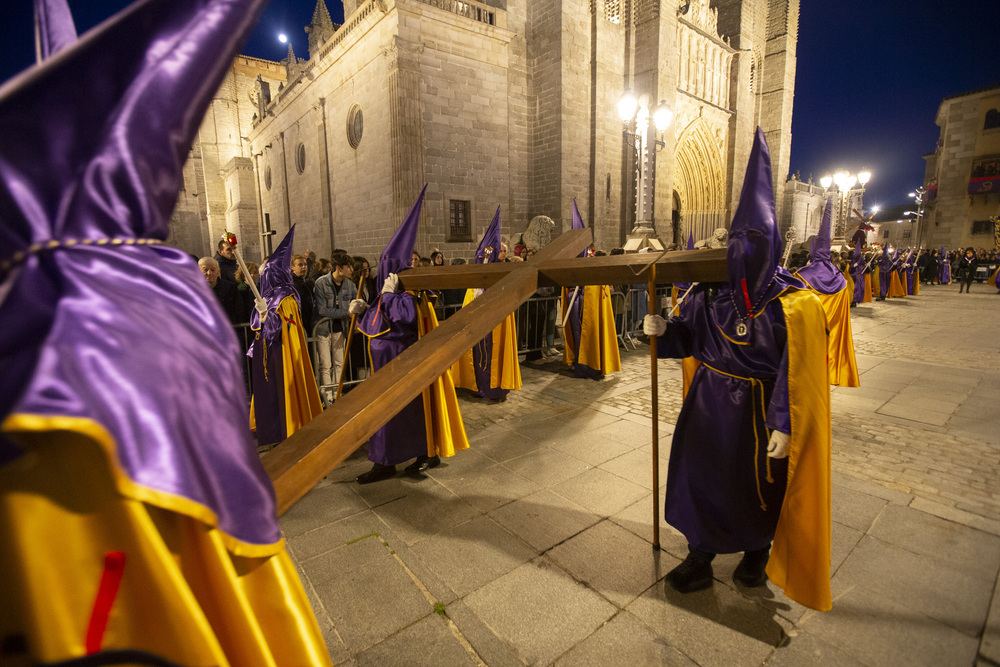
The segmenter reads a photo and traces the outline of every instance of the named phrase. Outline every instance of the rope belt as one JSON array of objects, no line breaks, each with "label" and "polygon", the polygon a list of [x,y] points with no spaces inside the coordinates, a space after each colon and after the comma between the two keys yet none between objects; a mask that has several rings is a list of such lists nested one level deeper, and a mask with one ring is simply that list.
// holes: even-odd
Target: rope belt
[{"label": "rope belt", "polygon": [[[769,440],[770,432],[766,426],[766,413],[763,381],[757,378],[739,376],[719,370],[706,363],[702,362],[703,366],[716,373],[751,383],[751,393],[753,398],[754,406],[751,411],[753,420],[753,428],[755,441],[754,456],[754,476],[761,509],[767,512],[767,507],[762,495],[758,471],[759,443],[757,420],[757,404],[758,388],[760,399],[759,405],[762,418],[761,423],[764,424],[764,428]],[[770,457],[765,457],[765,477],[767,482],[773,484],[774,480],[771,473],[770,462]]]}]

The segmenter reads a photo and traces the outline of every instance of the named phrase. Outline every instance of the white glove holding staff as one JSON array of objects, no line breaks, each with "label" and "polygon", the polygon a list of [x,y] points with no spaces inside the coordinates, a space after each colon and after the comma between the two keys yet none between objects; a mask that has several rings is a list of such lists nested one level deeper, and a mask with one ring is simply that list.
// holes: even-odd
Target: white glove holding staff
[{"label": "white glove holding staff", "polygon": [[774,430],[769,440],[767,454],[770,458],[781,459],[787,457],[790,444],[790,435],[776,430]]},{"label": "white glove holding staff", "polygon": [[394,273],[390,273],[385,281],[381,291],[382,294],[391,293],[396,293],[400,291],[399,286],[399,280],[398,275]]},{"label": "white glove holding staff", "polygon": [[653,314],[651,315],[646,315],[643,320],[643,333],[648,336],[660,336],[666,331],[666,320],[658,315]]},{"label": "white glove holding staff", "polygon": [[361,315],[365,313],[368,307],[366,302],[360,299],[355,299],[350,302],[348,310],[351,315]]}]

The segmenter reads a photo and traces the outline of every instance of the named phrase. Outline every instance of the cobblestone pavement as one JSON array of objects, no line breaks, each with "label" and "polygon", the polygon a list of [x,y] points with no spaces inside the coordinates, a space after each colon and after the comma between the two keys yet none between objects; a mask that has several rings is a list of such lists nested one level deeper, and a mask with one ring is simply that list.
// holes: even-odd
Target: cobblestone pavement
[{"label": "cobblestone pavement", "polygon": [[[851,312],[862,387],[832,389],[833,468],[831,582],[834,610],[819,614],[790,601],[773,585],[747,590],[731,581],[740,554],[719,555],[711,588],[688,595],[676,594],[662,579],[687,553],[685,538],[663,522],[661,501],[673,425],[681,406],[679,361],[659,360],[660,489],[655,499],[650,464],[652,415],[648,347],[622,353],[622,371],[597,382],[572,378],[558,357],[522,364],[523,387],[501,404],[459,395],[470,446],[424,476],[401,476],[362,487],[353,478],[370,467],[362,447],[281,518],[281,526],[335,663],[357,665],[574,665],[578,664],[765,665],[1000,665],[1000,405],[1000,294],[976,284],[971,295],[959,295],[956,287],[926,287],[920,296],[863,305]],[[653,517],[660,523],[661,550],[651,550]]]}]

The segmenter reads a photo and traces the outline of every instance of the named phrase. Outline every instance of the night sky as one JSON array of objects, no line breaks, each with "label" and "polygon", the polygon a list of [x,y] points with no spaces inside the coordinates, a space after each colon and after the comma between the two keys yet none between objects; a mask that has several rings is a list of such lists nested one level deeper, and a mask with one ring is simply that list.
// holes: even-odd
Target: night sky
[{"label": "night sky", "polygon": [[[925,163],[921,156],[933,151],[940,131],[933,121],[943,97],[1000,84],[1000,58],[997,54],[995,34],[1000,22],[1000,3],[996,0],[968,0],[948,3],[913,0],[901,3],[843,0],[833,1],[801,0],[790,171],[816,179],[839,168],[855,172],[867,167],[873,174],[865,195],[865,206],[904,203],[907,193],[922,183]],[[308,56],[307,37],[302,28],[310,22],[316,0],[273,0],[242,53],[276,61],[287,53],[287,45],[277,41],[278,33],[286,34],[299,58]],[[32,0],[4,0],[3,45],[0,49],[0,80],[5,80],[34,63]],[[130,3],[126,0],[70,0],[78,32],[82,33]],[[342,22],[343,6],[336,0],[327,1],[334,22]]]}]

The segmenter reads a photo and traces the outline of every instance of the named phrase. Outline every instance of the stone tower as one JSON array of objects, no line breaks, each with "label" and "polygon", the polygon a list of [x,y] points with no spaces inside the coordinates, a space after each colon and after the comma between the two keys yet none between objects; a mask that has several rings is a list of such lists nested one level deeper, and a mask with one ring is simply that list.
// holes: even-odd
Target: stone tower
[{"label": "stone tower", "polygon": [[307,26],[304,29],[308,36],[309,48],[309,59],[312,60],[318,55],[322,46],[334,33],[336,29],[333,23],[327,7],[324,0],[317,0],[311,23]]}]

